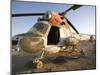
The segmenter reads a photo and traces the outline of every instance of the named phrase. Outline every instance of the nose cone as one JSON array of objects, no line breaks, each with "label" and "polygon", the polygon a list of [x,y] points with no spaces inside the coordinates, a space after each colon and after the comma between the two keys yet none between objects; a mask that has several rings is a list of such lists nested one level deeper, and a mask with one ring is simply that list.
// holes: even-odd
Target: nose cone
[{"label": "nose cone", "polygon": [[39,40],[41,39],[39,38],[25,37],[27,38],[23,38],[20,42],[21,49],[26,52],[33,53],[37,52],[43,48],[43,41]]}]

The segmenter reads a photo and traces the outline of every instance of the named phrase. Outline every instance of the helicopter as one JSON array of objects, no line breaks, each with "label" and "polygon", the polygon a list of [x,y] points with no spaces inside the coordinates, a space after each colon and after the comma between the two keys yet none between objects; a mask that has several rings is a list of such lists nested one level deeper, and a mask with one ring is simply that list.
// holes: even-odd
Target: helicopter
[{"label": "helicopter", "polygon": [[[35,54],[37,53],[36,57],[37,58],[33,59],[33,64],[36,64],[36,68],[42,68],[43,66],[43,61],[42,61],[44,58],[46,53],[47,55],[49,54],[53,55],[58,54],[56,55],[62,54],[62,56],[65,55],[72,56],[70,57],[76,58],[81,57],[79,56],[83,54],[83,51],[82,50],[78,50],[76,47],[77,45],[80,41],[80,36],[78,31],[75,27],[68,19],[65,15],[67,15],[65,14],[71,10],[76,10],[81,7],[83,6],[81,5],[74,5],[72,6],[68,9],[63,12],[60,13],[52,11],[48,11],[45,13],[28,13],[16,14],[12,14],[12,17],[16,17],[31,16],[41,16],[43,17],[39,17],[37,21],[33,27],[26,33],[15,35],[18,36],[23,36],[19,39],[17,38],[17,43],[16,50],[20,52],[22,50],[29,53]],[[72,33],[70,27],[72,27],[75,31],[77,33]],[[76,57],[74,54],[72,54],[76,52],[77,53]],[[12,41],[12,45],[13,43],[14,42],[16,41]],[[38,54],[39,53],[41,54]]]}]

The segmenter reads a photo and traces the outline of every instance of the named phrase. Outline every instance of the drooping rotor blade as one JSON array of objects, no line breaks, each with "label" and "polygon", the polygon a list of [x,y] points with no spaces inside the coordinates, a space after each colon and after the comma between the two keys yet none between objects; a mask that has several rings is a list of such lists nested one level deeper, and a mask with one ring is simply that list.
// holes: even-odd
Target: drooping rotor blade
[{"label": "drooping rotor blade", "polygon": [[83,5],[73,5],[73,6],[61,13],[64,15],[69,11],[71,10],[75,10],[81,7]]},{"label": "drooping rotor blade", "polygon": [[73,24],[66,18],[65,18],[70,26],[74,29],[77,34],[79,34],[78,30],[77,30]]},{"label": "drooping rotor blade", "polygon": [[29,16],[41,16],[45,14],[46,13],[25,13],[21,14],[12,14],[12,17],[16,17]]},{"label": "drooping rotor blade", "polygon": [[[12,14],[12,17],[16,17],[29,16],[41,16],[45,14],[46,13],[24,13],[20,14]],[[68,11],[73,10],[75,10],[81,7],[83,5],[73,5],[73,6],[61,13],[58,14],[63,15],[65,15]]]}]

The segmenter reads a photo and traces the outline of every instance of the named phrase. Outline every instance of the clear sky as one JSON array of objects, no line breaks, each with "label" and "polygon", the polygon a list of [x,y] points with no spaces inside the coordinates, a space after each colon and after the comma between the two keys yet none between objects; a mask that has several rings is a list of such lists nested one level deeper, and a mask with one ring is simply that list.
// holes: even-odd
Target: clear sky
[{"label": "clear sky", "polygon": [[[87,34],[95,34],[95,26],[96,28],[95,21],[95,15],[96,11],[95,10],[95,6],[87,6],[85,5],[74,11],[72,10],[66,14],[66,16],[77,29],[80,33]],[[30,2],[22,2],[16,1],[18,2],[13,1],[12,4],[12,13],[36,13],[36,12],[38,13],[45,12],[49,10],[59,12],[61,12],[67,9],[71,6],[73,5],[65,4],[60,4],[50,3],[46,3]],[[18,34],[27,32],[37,21],[37,18],[40,16],[32,16],[30,17],[13,17],[12,20],[12,36]]]}]

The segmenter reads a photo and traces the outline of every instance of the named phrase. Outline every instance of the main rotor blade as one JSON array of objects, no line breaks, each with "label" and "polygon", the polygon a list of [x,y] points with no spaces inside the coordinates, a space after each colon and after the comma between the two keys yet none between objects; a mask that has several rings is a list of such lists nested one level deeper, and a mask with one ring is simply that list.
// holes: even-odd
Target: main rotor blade
[{"label": "main rotor blade", "polygon": [[65,18],[70,26],[74,29],[77,34],[79,34],[78,30],[77,30],[73,24],[66,18]]},{"label": "main rotor blade", "polygon": [[71,10],[75,10],[81,7],[83,5],[73,5],[73,6],[61,13],[64,15]]},{"label": "main rotor blade", "polygon": [[[12,14],[12,17],[16,17],[29,16],[41,16],[45,14],[46,13],[24,13],[20,14]],[[73,5],[73,6],[61,13],[58,14],[62,15],[60,14],[65,15],[68,11],[72,10],[75,10],[81,7],[83,5]]]},{"label": "main rotor blade", "polygon": [[46,13],[25,13],[21,14],[12,14],[12,17],[16,17],[29,16],[41,16],[45,14]]}]

